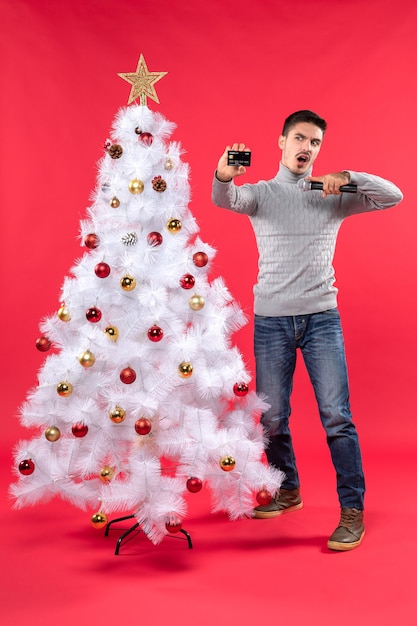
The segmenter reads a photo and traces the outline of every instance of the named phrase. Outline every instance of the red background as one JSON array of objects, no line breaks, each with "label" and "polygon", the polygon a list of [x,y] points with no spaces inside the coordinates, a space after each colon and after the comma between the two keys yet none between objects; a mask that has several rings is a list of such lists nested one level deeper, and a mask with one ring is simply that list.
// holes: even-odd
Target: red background
[{"label": "red background", "polygon": [[[341,229],[335,263],[348,354],[353,412],[360,433],[368,479],[369,509],[384,514],[387,506],[404,511],[415,493],[416,391],[416,253],[416,126],[415,122],[417,49],[415,38],[417,6],[412,0],[301,0],[295,2],[276,0],[209,0],[202,2],[183,0],[0,0],[1,131],[1,266],[2,426],[1,435],[3,530],[24,529],[24,519],[36,519],[40,525],[63,509],[80,526],[86,518],[64,505],[47,505],[28,512],[10,513],[5,492],[10,481],[11,447],[26,434],[15,417],[44,357],[34,349],[40,319],[56,309],[64,276],[82,252],[78,239],[79,226],[95,184],[96,166],[117,109],[127,103],[130,87],[116,73],[134,71],[142,52],[150,71],[168,71],[168,75],[155,85],[161,104],[147,103],[177,125],[174,138],[182,143],[191,167],[192,210],[200,225],[200,236],[218,250],[213,274],[223,276],[232,294],[250,316],[252,312],[252,286],[256,277],[256,248],[249,222],[213,206],[210,199],[212,173],[225,144],[242,140],[253,150],[253,164],[245,179],[251,182],[275,175],[280,155],[276,142],[286,115],[300,108],[311,108],[327,119],[330,126],[314,170],[317,175],[343,169],[368,171],[390,179],[402,189],[405,198],[400,206],[382,213],[350,218]],[[310,387],[300,360],[295,386],[293,426],[301,472],[312,503],[332,512],[323,533],[331,532],[337,510],[333,476]],[[234,337],[253,372],[252,321]],[[388,541],[384,524],[377,523],[381,550],[397,542],[395,511]],[[68,555],[83,538],[55,525],[54,535],[59,542],[66,535]],[[221,533],[248,532],[241,545],[252,541],[253,526],[222,526]],[[400,601],[406,625],[416,603],[411,592]],[[12,553],[22,568],[28,555],[16,538]],[[221,555],[213,567],[220,585],[228,578]],[[239,619],[233,597],[224,599],[224,614]],[[242,612],[255,615],[263,599],[255,589],[252,604]],[[214,546],[209,543],[215,524],[207,529],[201,564]],[[392,571],[403,568],[396,549],[388,566]],[[326,595],[321,605],[316,594],[316,613],[325,621]],[[375,602],[368,615],[390,616]],[[201,500],[202,520],[210,522],[207,502]],[[297,608],[294,623],[305,624],[302,607]],[[261,564],[251,563],[248,576],[258,575]],[[380,564],[376,545],[371,577]],[[308,558],[297,551],[310,545],[293,544],[299,559]],[[39,624],[50,624],[39,606]],[[154,576],[161,564],[152,553]],[[415,527],[416,509],[406,517]],[[41,536],[32,524],[25,532]],[[284,557],[277,552],[271,564]],[[311,560],[312,572],[321,566]],[[42,544],[41,561],[48,549]],[[289,521],[288,532],[297,530]],[[312,531],[308,524],[300,534]],[[28,578],[23,589],[32,588]]]}]

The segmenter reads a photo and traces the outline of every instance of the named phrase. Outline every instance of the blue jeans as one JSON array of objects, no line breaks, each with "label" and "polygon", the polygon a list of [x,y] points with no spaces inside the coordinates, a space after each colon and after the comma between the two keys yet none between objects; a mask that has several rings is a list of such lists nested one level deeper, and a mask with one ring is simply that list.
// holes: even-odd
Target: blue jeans
[{"label": "blue jeans", "polygon": [[266,317],[255,315],[255,349],[257,392],[266,395],[270,407],[260,418],[269,441],[266,451],[268,463],[280,469],[287,475],[281,487],[288,489],[299,488],[299,479],[289,425],[291,411],[290,398],[292,392],[297,350],[300,349],[315,393],[321,421],[325,430],[333,464],[336,470],[337,490],[341,507],[363,509],[365,488],[360,449],[356,429],[353,423],[350,408],[348,379],[344,343],[339,313],[336,308],[319,313],[303,315],[276,317]]}]

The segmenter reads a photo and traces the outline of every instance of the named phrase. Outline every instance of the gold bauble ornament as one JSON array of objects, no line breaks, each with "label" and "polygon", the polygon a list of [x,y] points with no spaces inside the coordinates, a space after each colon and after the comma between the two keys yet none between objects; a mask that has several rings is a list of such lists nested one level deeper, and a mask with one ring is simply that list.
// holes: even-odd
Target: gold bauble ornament
[{"label": "gold bauble ornament", "polygon": [[109,416],[112,422],[115,423],[119,423],[123,422],[126,416],[126,413],[124,409],[119,406],[116,406],[115,408],[110,411]]},{"label": "gold bauble ornament", "polygon": [[53,442],[57,441],[60,437],[60,431],[57,427],[53,426],[49,427],[45,430],[45,436],[48,441]]},{"label": "gold bauble ornament", "polygon": [[187,362],[181,362],[178,368],[179,375],[184,378],[188,378],[192,375],[193,371],[193,367],[191,363]]},{"label": "gold bauble ornament", "polygon": [[125,275],[120,281],[121,287],[126,291],[132,291],[136,286],[136,281],[133,277],[129,275]]},{"label": "gold bauble ornament", "polygon": [[65,305],[66,304],[62,304],[58,310],[57,314],[59,318],[62,321],[66,322],[70,320],[71,319],[70,315],[69,310]]},{"label": "gold bauble ornament", "polygon": [[113,468],[109,466],[105,466],[101,469],[100,474],[100,479],[103,483],[107,483],[110,482],[113,477],[115,472]]},{"label": "gold bauble ornament", "polygon": [[113,208],[118,208],[120,205],[120,201],[115,195],[110,201],[110,206]]},{"label": "gold bauble ornament", "polygon": [[102,512],[96,512],[91,518],[91,522],[94,528],[99,529],[100,529],[107,525],[107,516]]},{"label": "gold bauble ornament", "polygon": [[110,325],[106,327],[104,331],[108,338],[112,341],[117,341],[119,334],[117,327]]},{"label": "gold bauble ornament", "polygon": [[129,190],[132,194],[139,194],[143,192],[144,188],[144,183],[140,180],[138,179],[134,179],[130,181],[128,186]]},{"label": "gold bauble ornament", "polygon": [[205,303],[205,301],[203,297],[199,295],[195,294],[189,298],[189,305],[192,310],[196,311],[200,310],[204,307]]},{"label": "gold bauble ornament", "polygon": [[171,218],[167,223],[167,229],[172,233],[176,233],[180,231],[182,227],[182,224],[180,220],[175,218]]},{"label": "gold bauble ornament", "polygon": [[80,363],[84,368],[88,368],[94,365],[95,361],[95,357],[93,353],[91,351],[87,350],[81,354],[78,358],[78,359]]},{"label": "gold bauble ornament", "polygon": [[220,463],[219,463],[222,470],[227,472],[231,471],[235,468],[236,462],[234,458],[234,457],[228,455],[221,458]]},{"label": "gold bauble ornament", "polygon": [[66,381],[61,381],[57,386],[57,392],[59,396],[63,397],[67,397],[71,395],[73,390],[72,384]]},{"label": "gold bauble ornament", "polygon": [[165,162],[165,166],[164,166],[167,171],[173,170],[174,164],[171,158],[167,157],[166,161]]}]

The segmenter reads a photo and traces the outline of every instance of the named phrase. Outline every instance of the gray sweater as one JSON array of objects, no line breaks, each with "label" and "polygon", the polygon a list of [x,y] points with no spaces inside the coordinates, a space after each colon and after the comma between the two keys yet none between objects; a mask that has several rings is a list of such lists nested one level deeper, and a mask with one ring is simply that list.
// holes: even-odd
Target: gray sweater
[{"label": "gray sweater", "polygon": [[357,185],[358,193],[344,193],[323,198],[320,191],[302,191],[297,186],[298,179],[308,176],[311,172],[298,176],[281,164],[277,174],[272,180],[238,186],[232,182],[222,183],[214,176],[212,198],[215,205],[249,216],[256,238],[259,255],[259,269],[257,283],[254,288],[254,313],[263,316],[288,316],[320,312],[337,306],[337,289],[334,284],[335,280],[333,265],[333,259],[338,231],[344,219],[350,215],[388,208],[397,205],[402,199],[402,193],[393,183],[371,174],[349,171],[352,183]]}]

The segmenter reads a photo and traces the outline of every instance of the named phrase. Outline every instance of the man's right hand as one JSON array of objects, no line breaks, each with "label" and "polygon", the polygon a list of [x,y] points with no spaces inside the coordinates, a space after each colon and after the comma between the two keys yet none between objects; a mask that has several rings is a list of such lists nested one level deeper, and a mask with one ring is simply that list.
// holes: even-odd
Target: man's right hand
[{"label": "man's right hand", "polygon": [[246,172],[246,168],[242,165],[238,166],[229,166],[227,163],[227,154],[229,150],[238,151],[250,151],[250,149],[243,144],[236,143],[231,146],[227,146],[225,150],[218,163],[216,174],[217,179],[222,182],[228,182],[234,178],[243,174]]}]

